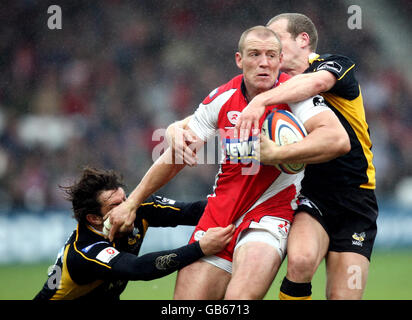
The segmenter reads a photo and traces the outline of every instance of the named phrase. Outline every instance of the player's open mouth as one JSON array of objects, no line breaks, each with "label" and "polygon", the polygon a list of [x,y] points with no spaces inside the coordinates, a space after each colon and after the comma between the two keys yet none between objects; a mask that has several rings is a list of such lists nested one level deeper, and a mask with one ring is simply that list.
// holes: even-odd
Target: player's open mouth
[{"label": "player's open mouth", "polygon": [[256,75],[260,78],[269,78],[270,77],[269,74],[265,73],[260,73]]}]

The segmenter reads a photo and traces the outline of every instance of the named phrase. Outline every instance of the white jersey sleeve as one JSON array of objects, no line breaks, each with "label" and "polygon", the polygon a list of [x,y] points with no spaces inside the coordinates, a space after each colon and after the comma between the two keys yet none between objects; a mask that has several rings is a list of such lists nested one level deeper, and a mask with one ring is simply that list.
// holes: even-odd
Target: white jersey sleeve
[{"label": "white jersey sleeve", "polygon": [[201,103],[195,112],[188,125],[191,130],[201,139],[205,141],[214,136],[218,126],[217,127],[219,113],[222,107],[230,98],[234,93],[237,89],[231,89],[224,92],[218,96],[208,104]]},{"label": "white jersey sleeve", "polygon": [[315,96],[303,101],[295,103],[288,103],[291,109],[293,114],[303,123],[304,123],[309,119],[314,116],[324,111],[332,111],[325,103],[324,98],[319,95]]}]

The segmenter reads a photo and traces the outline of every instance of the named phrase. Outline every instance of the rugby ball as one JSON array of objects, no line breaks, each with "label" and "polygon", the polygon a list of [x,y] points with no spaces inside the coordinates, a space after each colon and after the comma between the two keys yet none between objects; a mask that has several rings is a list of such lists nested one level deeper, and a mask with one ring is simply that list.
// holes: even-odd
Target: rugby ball
[{"label": "rugby ball", "polygon": [[[262,133],[265,135],[279,146],[295,143],[303,139],[307,134],[307,133],[302,123],[290,112],[286,110],[273,110],[266,118],[262,127]],[[279,170],[288,174],[295,174],[305,169],[306,164],[288,164],[282,163],[275,165]]]}]

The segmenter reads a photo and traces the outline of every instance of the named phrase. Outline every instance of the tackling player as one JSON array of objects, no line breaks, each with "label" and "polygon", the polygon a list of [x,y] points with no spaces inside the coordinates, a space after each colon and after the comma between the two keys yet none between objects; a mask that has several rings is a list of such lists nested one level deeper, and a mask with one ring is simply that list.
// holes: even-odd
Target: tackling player
[{"label": "tackling player", "polygon": [[150,253],[137,257],[148,226],[156,226],[196,225],[206,205],[206,201],[190,203],[177,202],[159,197],[151,196],[148,201],[142,204],[137,211],[133,232],[117,238],[112,242],[107,241],[102,233],[103,225],[103,217],[106,213],[126,200],[126,196],[118,175],[112,171],[101,170],[86,168],[79,182],[65,189],[69,199],[72,203],[75,218],[78,222],[77,228],[67,241],[59,253],[55,264],[51,269],[48,279],[40,292],[36,295],[35,300],[92,299],[119,299],[129,280],[151,280],[165,276],[191,263],[204,256],[219,252],[229,241],[233,232],[233,227],[209,229],[200,241],[175,249]]},{"label": "tackling player", "polygon": [[[175,292],[175,299],[259,299],[263,298],[271,284],[285,255],[287,236],[292,219],[303,173],[289,175],[282,173],[273,166],[260,166],[256,159],[254,144],[256,137],[250,136],[243,142],[233,136],[237,116],[256,95],[282,83],[289,78],[285,74],[279,73],[280,64],[282,60],[281,45],[274,31],[262,26],[247,29],[242,35],[239,42],[239,51],[235,55],[237,65],[244,73],[212,91],[200,105],[193,116],[183,121],[188,123],[188,135],[195,137],[195,141],[190,147],[197,150],[211,137],[218,133],[223,146],[225,158],[220,167],[213,194],[208,197],[208,203],[204,213],[196,228],[191,241],[199,239],[207,228],[224,225],[229,222],[236,224],[236,231],[232,240],[224,250],[209,258],[200,260],[184,268],[179,272]],[[125,203],[114,209],[110,216],[112,226],[111,237],[119,227],[125,228],[134,220],[133,211],[148,194],[152,193],[169,181],[186,165],[174,162],[175,153],[168,149],[153,165]],[[327,140],[332,151],[341,154],[347,151],[347,136],[333,112],[321,103],[315,106],[313,98],[291,107],[303,123],[312,138],[307,140],[309,144],[324,146]],[[290,108],[286,105],[274,105],[264,110],[268,113],[275,108]],[[250,169],[256,165],[258,170],[251,174],[244,174],[246,169]],[[335,128],[317,134],[318,128]],[[263,116],[258,124],[261,125],[265,117]]]},{"label": "tackling player", "polygon": [[[378,213],[378,208],[375,196],[375,169],[372,162],[373,155],[371,149],[372,145],[366,120],[360,87],[355,77],[354,71],[355,63],[345,56],[334,54],[315,54],[318,38],[316,28],[310,19],[304,15],[295,13],[279,14],[270,20],[267,26],[276,32],[282,42],[284,57],[281,69],[294,77],[282,85],[259,95],[254,98],[240,116],[236,127],[244,133],[249,131],[252,126],[257,127],[259,119],[265,110],[265,106],[280,103],[293,103],[321,93],[326,103],[339,119],[350,139],[351,149],[349,153],[330,161],[323,163],[318,159],[308,159],[307,163],[320,163],[307,165],[302,185],[302,196],[289,237],[287,274],[282,283],[280,295],[280,299],[309,299],[311,295],[311,280],[321,261],[326,257],[327,284],[326,293],[327,299],[361,299],[366,284],[371,254],[377,231],[376,221]],[[287,154],[267,140],[260,145],[263,152],[260,159],[266,163],[276,163],[284,161]],[[358,271],[358,282],[356,286],[348,285],[354,265]],[[299,156],[298,152],[286,160],[297,160]]]}]

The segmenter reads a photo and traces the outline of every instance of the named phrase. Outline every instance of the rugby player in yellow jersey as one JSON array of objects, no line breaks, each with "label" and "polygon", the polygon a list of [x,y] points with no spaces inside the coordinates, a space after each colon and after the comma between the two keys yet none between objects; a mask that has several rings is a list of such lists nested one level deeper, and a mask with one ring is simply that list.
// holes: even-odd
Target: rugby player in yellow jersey
[{"label": "rugby player in yellow jersey", "polygon": [[169,274],[189,264],[206,255],[210,255],[219,252],[227,245],[231,238],[234,230],[233,225],[226,228],[210,228],[199,241],[179,248],[150,253],[138,256],[148,226],[161,227],[182,225],[196,225],[203,212],[207,201],[199,201],[191,203],[180,202],[155,196],[150,196],[147,202],[142,203],[136,213],[133,232],[123,235],[111,242],[106,239],[102,231],[103,227],[103,218],[106,213],[126,200],[126,196],[119,175],[113,171],[85,168],[81,178],[75,185],[64,188],[73,206],[74,217],[78,222],[77,227],[64,245],[59,253],[55,263],[50,269],[48,278],[40,292],[36,295],[35,300],[97,299],[112,300],[119,299],[129,280],[149,280],[159,278]]},{"label": "rugby player in yellow jersey", "polygon": [[371,254],[377,231],[376,221],[378,213],[378,208],[375,196],[375,169],[372,162],[371,142],[367,125],[360,87],[354,75],[355,63],[345,56],[334,54],[316,54],[318,37],[316,28],[311,20],[304,15],[296,13],[287,13],[276,16],[269,21],[267,26],[276,32],[281,41],[283,49],[283,59],[281,70],[294,77],[276,88],[257,95],[243,111],[236,126],[240,133],[240,137],[248,133],[252,127],[258,128],[257,123],[267,105],[297,102],[318,94],[322,96],[327,104],[335,113],[350,137],[351,149],[348,153],[333,160],[322,157],[322,150],[312,150],[314,156],[303,157],[304,151],[298,142],[292,146],[278,147],[271,141],[261,135],[260,158],[261,162],[268,164],[295,162],[300,163],[308,163],[302,185],[300,204],[290,231],[287,250],[288,258],[287,274],[282,283],[279,298],[284,299],[311,299],[311,280],[321,261],[325,258],[326,262],[327,281],[326,294],[327,299],[361,299],[366,285]]}]

